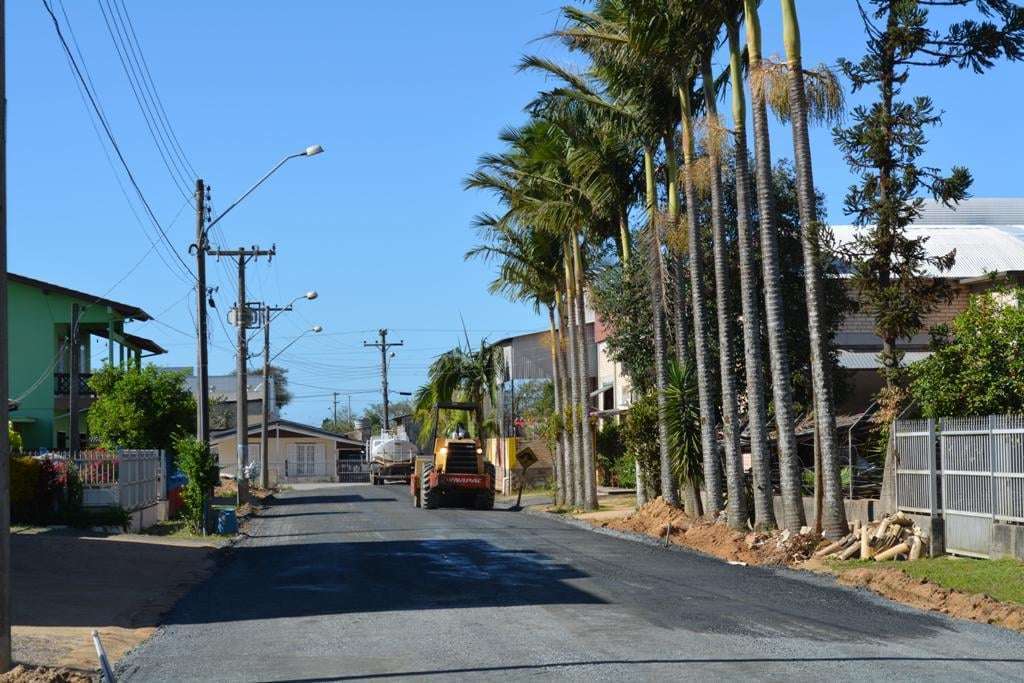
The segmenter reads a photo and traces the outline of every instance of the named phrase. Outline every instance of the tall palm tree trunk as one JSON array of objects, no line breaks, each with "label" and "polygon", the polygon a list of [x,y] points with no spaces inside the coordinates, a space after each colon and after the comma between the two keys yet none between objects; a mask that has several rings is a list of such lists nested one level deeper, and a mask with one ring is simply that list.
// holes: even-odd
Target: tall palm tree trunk
[{"label": "tall palm tree trunk", "polygon": [[692,79],[687,78],[679,93],[682,116],[682,127],[684,162],[684,188],[685,192],[689,261],[690,292],[692,300],[693,330],[701,427],[701,441],[705,486],[707,494],[704,504],[705,512],[713,516],[719,515],[723,507],[722,494],[723,482],[715,428],[716,421],[708,333],[706,297],[704,285],[704,261],[696,208],[697,198],[694,176],[694,139],[691,100]]},{"label": "tall palm tree trunk", "polygon": [[[666,312],[671,311],[674,330],[675,353],[677,361],[680,365],[688,365],[686,341],[688,337],[687,326],[684,281],[686,270],[685,257],[679,253],[674,253],[671,248],[669,253],[673,255],[671,267],[667,269],[669,276],[666,281],[673,283],[672,292],[672,307],[668,305],[669,299],[667,291],[664,296]],[[671,134],[667,134],[664,139],[666,154],[666,190],[668,198],[668,213],[672,228],[677,230],[679,221],[678,180],[678,161]],[[666,240],[671,244],[671,240]]]},{"label": "tall palm tree trunk", "polygon": [[[555,414],[561,416],[563,402],[559,378],[560,374],[559,361],[559,338],[557,330],[553,305],[548,305],[548,311],[550,338],[550,351],[552,366],[552,380]],[[566,496],[565,477],[566,473],[564,468],[562,438],[563,430],[559,422],[558,429],[555,440],[555,452],[553,461],[555,472],[555,503],[559,506],[564,505]]]},{"label": "tall palm tree trunk", "polygon": [[[632,247],[628,219],[628,208],[624,208],[620,210],[619,218],[620,246],[620,260],[624,269],[628,267],[631,259]],[[647,503],[646,487],[643,480],[641,467],[639,461],[635,459],[634,463],[635,491],[635,501],[637,509]]]},{"label": "tall palm tree trunk", "polygon": [[583,507],[587,510],[597,510],[596,458],[594,452],[594,443],[589,414],[589,367],[586,337],[585,300],[585,282],[581,250],[578,238],[574,235],[572,239],[572,252],[576,285],[575,301],[578,332],[576,338],[581,401],[579,405],[580,415],[581,438],[583,443],[582,455],[583,499]]},{"label": "tall palm tree trunk", "polygon": [[763,350],[761,342],[761,318],[755,257],[755,246],[750,224],[751,208],[746,122],[746,104],[741,58],[738,21],[734,18],[728,22],[735,152],[737,223],[746,382],[753,488],[755,525],[763,530],[776,527],[773,506],[774,499],[771,477],[771,467],[767,433],[767,413],[763,388],[764,383]]},{"label": "tall palm tree trunk", "polygon": [[[772,380],[772,391],[776,426],[784,527],[795,532],[806,523],[801,488],[801,467],[796,444],[792,391],[792,379],[785,334],[785,322],[783,316],[779,252],[777,238],[777,215],[773,192],[772,163],[766,98],[762,89],[752,91],[752,104],[759,227],[762,257],[762,284],[764,292],[766,324]],[[757,74],[761,64],[761,30],[757,6],[759,0],[745,0],[745,21],[750,70],[750,74]]]},{"label": "tall palm tree trunk", "polygon": [[[724,226],[720,150],[712,142],[708,147],[710,166],[711,217],[716,291],[717,317],[726,475],[726,484],[728,499],[726,508],[728,524],[735,529],[745,528],[747,517],[743,469],[740,449],[737,389],[734,362],[733,338],[729,323],[730,297],[728,258]],[[705,106],[710,127],[716,125],[717,111],[709,52],[704,58],[702,69]]]},{"label": "tall palm tree trunk", "polygon": [[664,283],[663,262],[661,251],[661,240],[659,232],[653,151],[647,146],[644,150],[644,159],[646,194],[648,218],[649,261],[648,268],[653,319],[653,341],[654,349],[656,398],[659,411],[657,423],[658,427],[659,460],[660,470],[660,492],[663,499],[671,505],[679,505],[672,474],[671,459],[668,443],[668,432],[665,420],[666,403],[665,396],[666,381],[663,294]]},{"label": "tall palm tree trunk", "polygon": [[575,302],[576,295],[573,269],[571,261],[572,257],[571,247],[567,243],[565,251],[565,272],[567,287],[566,308],[568,312],[569,351],[568,355],[571,396],[571,402],[569,414],[572,426],[573,444],[572,461],[574,473],[572,503],[575,508],[584,505],[584,488],[585,484],[583,458],[584,449],[582,428],[579,409],[582,403],[581,393],[580,370],[578,355],[581,347],[578,343],[579,331]]},{"label": "tall palm tree trunk", "polygon": [[811,364],[815,411],[821,451],[823,494],[823,530],[827,537],[838,538],[848,531],[839,475],[839,456],[833,395],[827,357],[826,338],[821,307],[822,297],[822,270],[820,260],[819,230],[808,128],[808,116],[802,62],[799,24],[794,0],[781,0],[785,47],[788,65],[789,83],[798,204],[801,226],[801,241],[804,264],[804,278],[811,354]]},{"label": "tall palm tree trunk", "polygon": [[575,426],[570,416],[572,408],[572,392],[570,386],[568,352],[569,354],[568,331],[569,323],[561,291],[556,289],[556,305],[559,317],[558,354],[559,359],[557,380],[561,388],[562,403],[560,415],[562,420],[562,433],[561,431],[563,469],[565,473],[565,497],[564,504],[571,506],[576,506],[575,481],[577,477],[574,462]]}]

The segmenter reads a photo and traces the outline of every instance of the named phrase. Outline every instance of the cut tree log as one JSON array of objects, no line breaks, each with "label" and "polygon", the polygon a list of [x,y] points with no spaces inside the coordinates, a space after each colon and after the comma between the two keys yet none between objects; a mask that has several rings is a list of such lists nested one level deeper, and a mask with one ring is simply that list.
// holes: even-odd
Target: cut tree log
[{"label": "cut tree log", "polygon": [[860,542],[854,542],[847,548],[841,552],[837,557],[841,560],[847,560],[853,557],[853,555],[860,551],[861,547]]},{"label": "cut tree log", "polygon": [[910,545],[908,543],[904,542],[880,553],[874,556],[874,561],[881,562],[891,559],[895,559],[898,555],[908,553],[910,549]]},{"label": "cut tree log", "polygon": [[908,557],[909,560],[916,560],[920,558],[923,546],[923,543],[920,537],[915,535],[911,538],[910,545],[910,549]]},{"label": "cut tree log", "polygon": [[860,542],[860,559],[865,560],[870,559],[874,553],[874,550],[871,545],[871,541],[872,537],[868,528],[865,528],[861,535]]}]

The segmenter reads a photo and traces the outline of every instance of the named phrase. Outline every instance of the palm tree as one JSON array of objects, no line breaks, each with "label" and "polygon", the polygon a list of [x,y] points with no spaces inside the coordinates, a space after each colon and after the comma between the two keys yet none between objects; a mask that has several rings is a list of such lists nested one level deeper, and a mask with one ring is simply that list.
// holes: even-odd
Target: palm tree
[{"label": "palm tree", "polygon": [[761,323],[756,266],[756,249],[751,232],[750,218],[752,214],[746,133],[746,103],[739,33],[739,19],[731,12],[726,20],[730,55],[730,66],[733,118],[733,136],[735,145],[737,226],[742,310],[748,422],[752,466],[755,522],[757,527],[767,529],[775,528],[770,459],[767,434],[767,413],[763,391],[764,377],[761,338]]},{"label": "palm tree", "polygon": [[[497,431],[495,420],[484,417],[485,400],[496,406],[500,375],[503,371],[502,348],[481,341],[478,349],[456,347],[438,356],[429,368],[427,382],[417,390],[415,397],[415,413],[423,428],[422,433],[425,438],[436,426],[439,430],[448,425],[434,425],[433,420],[433,407],[436,403],[456,401],[472,403],[479,407],[472,421],[475,436],[482,439]],[[448,420],[463,420],[461,415],[450,416]]]},{"label": "palm tree", "polygon": [[820,445],[823,489],[822,522],[825,536],[838,538],[848,531],[841,489],[835,410],[827,363],[826,336],[823,327],[822,304],[822,268],[820,258],[819,229],[808,128],[808,110],[802,61],[800,31],[795,0],[781,0],[784,40],[788,69],[790,114],[793,129],[794,163],[797,179],[797,195],[801,226],[801,242],[804,262],[805,282],[816,427]]},{"label": "palm tree", "polygon": [[701,458],[701,436],[699,402],[695,378],[689,365],[676,361],[669,362],[665,394],[665,411],[662,418],[668,432],[673,462],[673,475],[684,491],[688,507],[696,517],[703,514],[700,493],[703,476],[703,468]]},{"label": "palm tree", "polygon": [[[797,451],[791,382],[792,378],[784,329],[779,252],[777,237],[777,217],[772,184],[772,162],[768,121],[768,109],[764,89],[756,86],[751,88],[759,228],[766,325],[772,381],[772,392],[776,426],[784,527],[795,532],[806,523],[802,500],[800,460]],[[758,10],[759,0],[744,0],[744,8],[749,66],[752,83],[757,83],[760,76],[762,63],[761,32]]]},{"label": "palm tree", "polygon": [[530,302],[537,313],[544,307],[547,311],[549,322],[554,399],[558,430],[555,441],[556,504],[562,505],[566,503],[567,479],[570,471],[567,466],[567,444],[561,418],[566,399],[562,392],[561,372],[561,350],[555,320],[555,308],[561,283],[560,271],[561,255],[560,243],[543,231],[515,226],[514,215],[507,214],[500,218],[487,214],[483,214],[474,221],[483,243],[466,252],[465,258],[481,258],[485,260],[499,260],[498,274],[488,287],[489,293],[502,295],[511,300]]},{"label": "palm tree", "polygon": [[705,103],[711,203],[711,221],[715,278],[720,370],[727,494],[728,499],[726,508],[728,523],[734,529],[743,529],[747,521],[744,478],[739,441],[739,422],[733,339],[729,317],[730,303],[729,271],[723,212],[723,199],[721,173],[721,149],[719,140],[721,124],[718,120],[714,81],[711,68],[711,49],[702,56],[702,83]]}]

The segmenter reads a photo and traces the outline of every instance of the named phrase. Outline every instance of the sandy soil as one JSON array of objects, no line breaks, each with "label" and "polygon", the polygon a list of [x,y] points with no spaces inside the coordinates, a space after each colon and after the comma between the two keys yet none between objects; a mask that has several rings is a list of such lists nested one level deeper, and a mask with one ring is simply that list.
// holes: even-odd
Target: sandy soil
[{"label": "sandy soil", "polygon": [[968,594],[943,588],[926,580],[911,577],[897,569],[880,569],[857,568],[844,571],[838,577],[839,583],[866,588],[887,597],[920,608],[944,613],[959,618],[1002,626],[1024,632],[1024,606],[1000,602],[984,595]]},{"label": "sandy soil", "polygon": [[90,683],[94,678],[83,673],[62,668],[36,667],[17,665],[10,671],[0,675],[0,683]]},{"label": "sandy soil", "polygon": [[[97,628],[112,663],[151,635],[163,616],[190,587],[210,574],[214,566],[215,545],[199,540],[124,534],[106,537],[82,535],[66,529],[17,532],[11,537],[14,659],[19,663],[93,673],[98,666],[90,635]],[[44,675],[27,670],[20,671],[20,676]],[[19,678],[10,680],[51,680],[43,678]]]}]

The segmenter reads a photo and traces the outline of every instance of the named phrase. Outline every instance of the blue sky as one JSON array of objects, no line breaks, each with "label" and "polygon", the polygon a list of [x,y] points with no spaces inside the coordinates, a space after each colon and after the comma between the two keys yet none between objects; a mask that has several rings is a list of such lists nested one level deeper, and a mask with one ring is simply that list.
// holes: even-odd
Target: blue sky
[{"label": "blue sky", "polygon": [[[221,223],[214,243],[229,248],[277,243],[278,257],[249,267],[249,299],[282,304],[311,288],[321,293],[318,301],[300,303],[274,325],[274,348],[280,348],[315,322],[324,326],[324,334],[304,337],[282,356],[297,398],[287,415],[316,423],[329,412],[332,390],[352,394],[353,409],[377,400],[379,355],[361,345],[384,325],[405,342],[393,362],[392,388],[413,391],[432,357],[462,339],[462,318],[474,342],[544,326],[531,310],[487,295],[488,265],[463,262],[462,255],[475,241],[468,224],[475,213],[491,207],[490,197],[462,191],[461,182],[480,153],[497,150],[496,135],[504,125],[523,120],[522,108],[544,81],[513,69],[524,51],[563,58],[558,47],[533,40],[555,27],[559,2],[550,0],[399,2],[126,2],[146,60],[173,129],[190,163],[213,188],[214,209],[223,208],[284,155],[318,142],[328,150],[323,156],[292,161]],[[161,321],[132,326],[169,349],[160,364],[193,365],[194,298],[172,256],[151,252],[152,227],[137,221],[101,144],[41,1],[8,2],[9,270],[103,295],[141,306]],[[975,195],[1019,196],[1024,142],[1014,113],[1022,110],[1024,65],[1001,65],[984,77],[948,70],[915,73],[906,92],[930,95],[945,112],[944,126],[932,132],[926,160],[934,165],[966,164],[975,174]],[[145,195],[182,258],[195,230],[191,210],[163,164],[128,85],[98,3],[65,1],[65,8],[107,118]],[[814,64],[862,54],[863,37],[853,0],[801,1],[805,62]],[[831,221],[842,222],[842,197],[852,178],[826,131],[818,130],[813,139],[817,185],[826,193]],[[233,350],[218,320],[212,319],[211,371],[230,370]],[[234,276],[226,264],[209,263],[221,317],[234,297]],[[777,2],[769,0],[762,11],[767,55],[782,51]],[[774,154],[792,156],[788,130],[775,125]],[[114,286],[148,252],[140,268]]]}]

